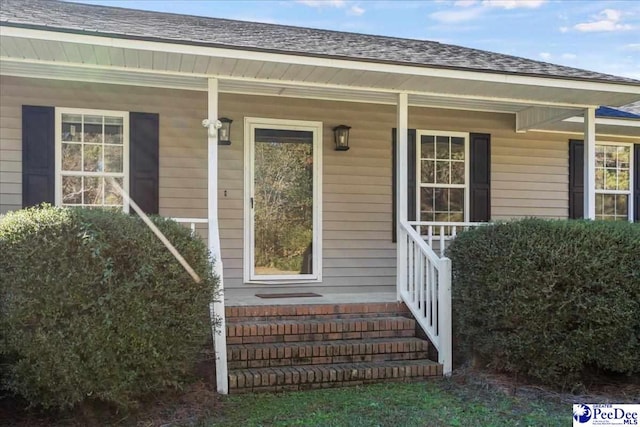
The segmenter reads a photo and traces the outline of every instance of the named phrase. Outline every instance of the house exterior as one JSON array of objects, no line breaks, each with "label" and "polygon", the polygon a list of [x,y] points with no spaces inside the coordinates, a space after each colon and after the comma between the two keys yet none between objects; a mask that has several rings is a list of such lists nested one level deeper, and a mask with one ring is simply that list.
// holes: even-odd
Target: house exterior
[{"label": "house exterior", "polygon": [[[44,201],[61,205],[130,207],[109,181],[114,178],[146,212],[175,218],[192,225],[208,241],[229,302],[250,301],[258,293],[308,292],[337,295],[386,294],[405,302],[440,352],[446,354],[446,309],[437,312],[440,328],[425,307],[438,302],[445,308],[448,261],[427,244],[472,223],[527,217],[560,218],[579,217],[640,221],[640,117],[631,111],[613,116],[598,106],[620,107],[640,101],[640,81],[440,43],[49,1],[4,0],[0,18],[0,214]],[[339,149],[340,126],[349,126],[348,150]],[[231,119],[230,134],[218,132],[219,118]],[[218,338],[217,351],[224,347],[224,337]],[[226,352],[218,360],[226,365]]]}]

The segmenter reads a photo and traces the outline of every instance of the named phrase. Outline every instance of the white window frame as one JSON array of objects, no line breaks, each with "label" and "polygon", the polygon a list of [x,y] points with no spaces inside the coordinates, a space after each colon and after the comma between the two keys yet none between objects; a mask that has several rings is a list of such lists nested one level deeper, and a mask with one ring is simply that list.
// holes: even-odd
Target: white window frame
[{"label": "white window frame", "polygon": [[[69,108],[55,107],[55,202],[56,206],[62,206],[62,154],[61,150],[62,146],[62,114],[74,114],[104,116],[119,117],[123,119],[123,173],[95,172],[87,172],[81,171],[73,174],[79,176],[87,176],[106,177],[111,176],[118,177],[122,176],[123,180],[123,189],[128,195],[129,191],[129,180],[130,176],[129,165],[130,146],[129,141],[129,112],[110,110],[89,109],[81,108]],[[123,211],[129,213],[129,204],[127,198],[123,196]],[[91,207],[88,205],[78,205],[84,207]],[[100,205],[92,205],[96,207],[100,207]]]},{"label": "white window frame", "polygon": [[[323,122],[245,117],[244,122],[244,160],[245,164],[244,191],[244,246],[243,279],[244,283],[282,284],[293,283],[322,282],[322,170]],[[313,250],[312,257],[313,273],[296,275],[261,275],[255,274],[254,249],[255,245],[254,234],[254,211],[251,206],[251,200],[254,196],[255,150],[255,129],[267,129],[308,131],[313,133],[313,237],[312,244]]]},{"label": "white window frame", "polygon": [[[595,189],[595,194],[604,194],[627,195],[628,205],[628,222],[634,222],[634,187],[635,167],[640,167],[640,165],[634,165],[634,143],[624,142],[600,141],[596,141],[596,146],[621,146],[628,147],[630,151],[629,166],[629,190],[611,190]],[[596,167],[594,163],[594,172],[596,171]],[[596,178],[594,175],[594,186]]]},{"label": "white window frame", "polygon": [[[416,184],[416,217],[418,221],[422,221],[421,216],[421,188],[464,188],[464,222],[468,222],[470,217],[469,209],[470,205],[470,133],[448,131],[416,130]],[[464,154],[465,158],[464,162],[465,166],[465,184],[443,184],[423,183],[421,180],[421,162],[422,158],[421,145],[421,136],[432,136],[436,137],[440,136],[455,137],[463,138],[465,142]]]}]

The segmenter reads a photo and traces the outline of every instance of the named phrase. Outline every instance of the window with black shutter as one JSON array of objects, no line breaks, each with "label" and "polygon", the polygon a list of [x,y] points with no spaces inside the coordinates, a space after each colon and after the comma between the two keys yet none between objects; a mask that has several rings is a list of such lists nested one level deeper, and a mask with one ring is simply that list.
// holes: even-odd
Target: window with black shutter
[{"label": "window with black shutter", "polygon": [[116,187],[121,187],[148,213],[158,213],[158,152],[159,138],[157,114],[30,106],[23,106],[23,206],[31,206],[46,202],[62,206],[113,207],[128,208],[122,195]]}]

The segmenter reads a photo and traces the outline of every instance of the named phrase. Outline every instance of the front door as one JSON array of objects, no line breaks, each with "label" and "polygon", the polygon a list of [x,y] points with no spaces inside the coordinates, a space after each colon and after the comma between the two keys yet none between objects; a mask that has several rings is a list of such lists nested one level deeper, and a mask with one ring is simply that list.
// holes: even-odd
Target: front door
[{"label": "front door", "polygon": [[266,119],[246,118],[245,123],[247,169],[245,187],[248,191],[245,209],[245,281],[271,282],[276,281],[314,281],[320,279],[320,241],[319,237],[320,211],[320,146],[322,128],[320,123]]}]

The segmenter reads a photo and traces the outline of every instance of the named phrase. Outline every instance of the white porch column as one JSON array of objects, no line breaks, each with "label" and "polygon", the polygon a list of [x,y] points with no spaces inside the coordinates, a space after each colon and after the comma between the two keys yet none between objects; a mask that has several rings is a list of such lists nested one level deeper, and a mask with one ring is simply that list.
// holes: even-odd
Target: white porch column
[{"label": "white porch column", "polygon": [[397,214],[396,223],[397,235],[397,271],[396,275],[397,287],[397,300],[401,302],[401,290],[406,288],[407,272],[407,240],[402,229],[401,223],[408,220],[408,178],[407,174],[408,168],[408,93],[399,93],[397,104],[397,136],[396,134],[398,163],[397,172]]},{"label": "white porch column", "polygon": [[595,220],[595,150],[596,140],[595,117],[595,108],[591,107],[584,110],[584,218]]},{"label": "white porch column", "polygon": [[223,274],[223,266],[221,258],[218,215],[218,147],[217,128],[216,124],[218,119],[218,80],[214,78],[208,78],[208,113],[207,117],[209,121],[208,130],[208,190],[207,194],[208,202],[208,243],[210,252],[213,259],[213,271],[219,279],[220,292],[219,297],[220,301],[214,302],[210,307],[210,311],[221,319],[220,329],[213,332],[216,371],[217,391],[222,394],[228,394],[227,356],[225,314]]}]

